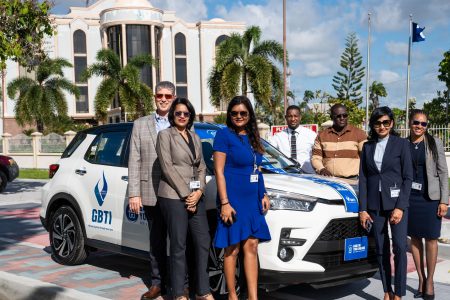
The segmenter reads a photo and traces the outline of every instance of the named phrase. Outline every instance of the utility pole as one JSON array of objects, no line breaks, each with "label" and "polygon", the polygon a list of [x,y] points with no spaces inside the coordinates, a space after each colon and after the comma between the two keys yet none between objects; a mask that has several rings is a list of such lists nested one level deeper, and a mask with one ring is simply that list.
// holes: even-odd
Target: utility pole
[{"label": "utility pole", "polygon": [[369,100],[370,70],[370,43],[371,23],[371,13],[368,13],[368,30],[367,51],[367,64],[366,85],[366,117],[365,128],[367,132],[369,129]]}]

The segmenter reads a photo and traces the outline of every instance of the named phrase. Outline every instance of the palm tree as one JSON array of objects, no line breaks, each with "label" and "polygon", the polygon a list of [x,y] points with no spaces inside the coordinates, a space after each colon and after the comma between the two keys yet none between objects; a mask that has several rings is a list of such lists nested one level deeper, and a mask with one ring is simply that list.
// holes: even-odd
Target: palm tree
[{"label": "palm tree", "polygon": [[375,81],[374,81],[369,88],[370,95],[369,96],[370,99],[372,103],[372,109],[378,108],[380,104],[379,100],[379,97],[386,97],[387,95],[387,93],[383,83]]},{"label": "palm tree", "polygon": [[126,66],[122,66],[119,56],[110,49],[103,49],[97,52],[96,58],[98,62],[91,65],[86,69],[83,75],[83,81],[94,76],[101,76],[103,79],[98,88],[94,104],[97,119],[104,121],[106,119],[107,111],[116,96],[119,96],[120,105],[124,107],[127,113],[131,114],[132,118],[135,118],[146,115],[153,110],[153,103],[152,99],[153,95],[151,88],[141,81],[141,69],[145,66],[150,66],[154,63],[153,58],[149,55],[138,55],[129,60]]},{"label": "palm tree", "polygon": [[249,85],[254,95],[256,100],[266,106],[270,106],[273,96],[274,89],[279,88],[282,83],[281,73],[275,63],[283,63],[283,48],[281,44],[273,40],[260,41],[261,32],[260,28],[256,26],[251,26],[242,35],[237,33],[231,34],[230,38],[226,39],[219,45],[216,58],[216,63],[212,70],[208,79],[208,84],[211,95],[211,103],[218,108],[222,99],[230,99],[238,94],[247,95]]},{"label": "palm tree", "polygon": [[79,96],[79,89],[71,82],[64,78],[63,67],[73,67],[66,59],[60,58],[55,59],[47,59],[42,61],[37,67],[35,80],[27,77],[18,77],[8,84],[7,89],[9,98],[16,100],[15,110],[14,108],[17,123],[22,126],[26,124],[36,124],[38,132],[43,132],[45,127],[52,123],[53,120],[59,117],[67,117],[67,102],[63,91],[66,91],[78,98]]}]

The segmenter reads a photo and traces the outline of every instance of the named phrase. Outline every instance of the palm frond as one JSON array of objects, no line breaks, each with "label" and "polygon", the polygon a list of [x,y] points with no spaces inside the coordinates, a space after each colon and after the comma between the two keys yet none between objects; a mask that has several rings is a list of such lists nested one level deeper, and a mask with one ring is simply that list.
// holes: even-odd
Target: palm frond
[{"label": "palm frond", "polygon": [[30,78],[26,77],[18,77],[9,83],[7,87],[7,93],[9,98],[14,99],[16,98],[17,94],[21,95],[25,93],[30,87],[37,84],[35,81]]},{"label": "palm frond", "polygon": [[118,82],[110,78],[106,78],[101,82],[97,91],[94,103],[95,113],[100,120],[104,120],[106,117],[106,113],[108,108],[112,102],[115,96],[118,91]]},{"label": "palm frond", "polygon": [[[284,54],[283,47],[281,44],[274,40],[266,40],[264,41],[263,41],[259,44],[255,46],[252,52],[253,55],[259,55],[264,57],[273,59],[279,63],[283,63]],[[289,64],[288,55],[286,52],[286,56],[287,64]]]},{"label": "palm frond", "polygon": [[245,47],[247,54],[249,51],[252,42],[254,47],[258,45],[260,40],[261,35],[261,31],[260,27],[256,26],[252,26],[247,28],[242,37],[243,43],[244,49]]},{"label": "palm frond", "polygon": [[151,66],[155,64],[155,61],[151,55],[147,54],[141,54],[143,55],[139,55],[135,56],[127,62],[127,65],[131,65],[136,67],[140,69],[145,66]]},{"label": "palm frond", "polygon": [[239,90],[242,73],[242,66],[236,63],[231,63],[225,67],[224,71],[223,71],[221,80],[220,84],[221,90],[221,99],[231,100],[235,96],[239,94]]}]

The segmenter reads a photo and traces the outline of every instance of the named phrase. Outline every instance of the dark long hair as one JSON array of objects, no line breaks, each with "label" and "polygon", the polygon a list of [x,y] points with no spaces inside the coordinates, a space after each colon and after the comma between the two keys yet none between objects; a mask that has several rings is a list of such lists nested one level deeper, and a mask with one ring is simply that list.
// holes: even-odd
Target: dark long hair
[{"label": "dark long hair", "polygon": [[178,104],[182,104],[186,106],[190,114],[189,120],[187,125],[187,129],[190,130],[192,126],[196,116],[195,110],[193,106],[188,99],[184,98],[177,98],[172,102],[168,115],[168,119],[171,126],[172,127],[176,126],[175,125],[174,118],[175,109]]},{"label": "dark long hair", "polygon": [[370,141],[378,141],[378,135],[374,129],[374,125],[376,121],[378,121],[381,117],[386,116],[387,116],[393,121],[393,125],[391,129],[389,134],[391,135],[398,136],[398,133],[394,130],[395,124],[394,114],[390,108],[386,106],[382,106],[384,107],[379,107],[373,110],[369,120],[369,125],[370,129],[368,137],[369,142]]},{"label": "dark long hair", "polygon": [[245,96],[235,96],[230,102],[227,109],[227,117],[226,122],[227,126],[231,129],[237,134],[236,129],[231,119],[231,112],[233,107],[237,105],[243,104],[249,112],[248,121],[245,127],[250,143],[254,150],[262,154],[265,152],[264,148],[262,144],[257,126],[256,117],[253,108],[249,99]]},{"label": "dark long hair", "polygon": [[[425,137],[429,147],[432,154],[433,160],[436,162],[438,159],[438,153],[436,143],[434,138],[428,131],[428,126],[425,130]],[[428,116],[423,110],[419,109],[412,109],[409,116],[410,124],[410,129],[413,120],[415,116],[420,114],[424,115],[427,119],[427,121],[429,120]],[[408,137],[411,142],[411,135]]]}]

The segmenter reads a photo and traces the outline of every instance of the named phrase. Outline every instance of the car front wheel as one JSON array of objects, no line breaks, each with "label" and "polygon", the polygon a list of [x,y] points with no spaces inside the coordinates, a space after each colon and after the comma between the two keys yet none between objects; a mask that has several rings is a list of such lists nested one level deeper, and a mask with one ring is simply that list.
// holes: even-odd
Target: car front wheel
[{"label": "car front wheel", "polygon": [[[224,270],[224,255],[225,249],[215,248],[214,245],[211,245],[210,250],[209,261],[209,265],[208,269],[210,286],[211,291],[216,299],[224,299],[228,297],[228,291],[226,285],[225,275]],[[238,295],[240,294],[244,276],[241,256],[238,256],[236,265],[235,276],[235,288]]]},{"label": "car front wheel", "polygon": [[52,251],[52,258],[57,262],[64,265],[75,265],[83,263],[88,254],[85,247],[85,240],[82,228],[78,217],[72,208],[68,206],[62,206],[56,210],[52,217],[49,229],[50,237],[50,243]]}]

